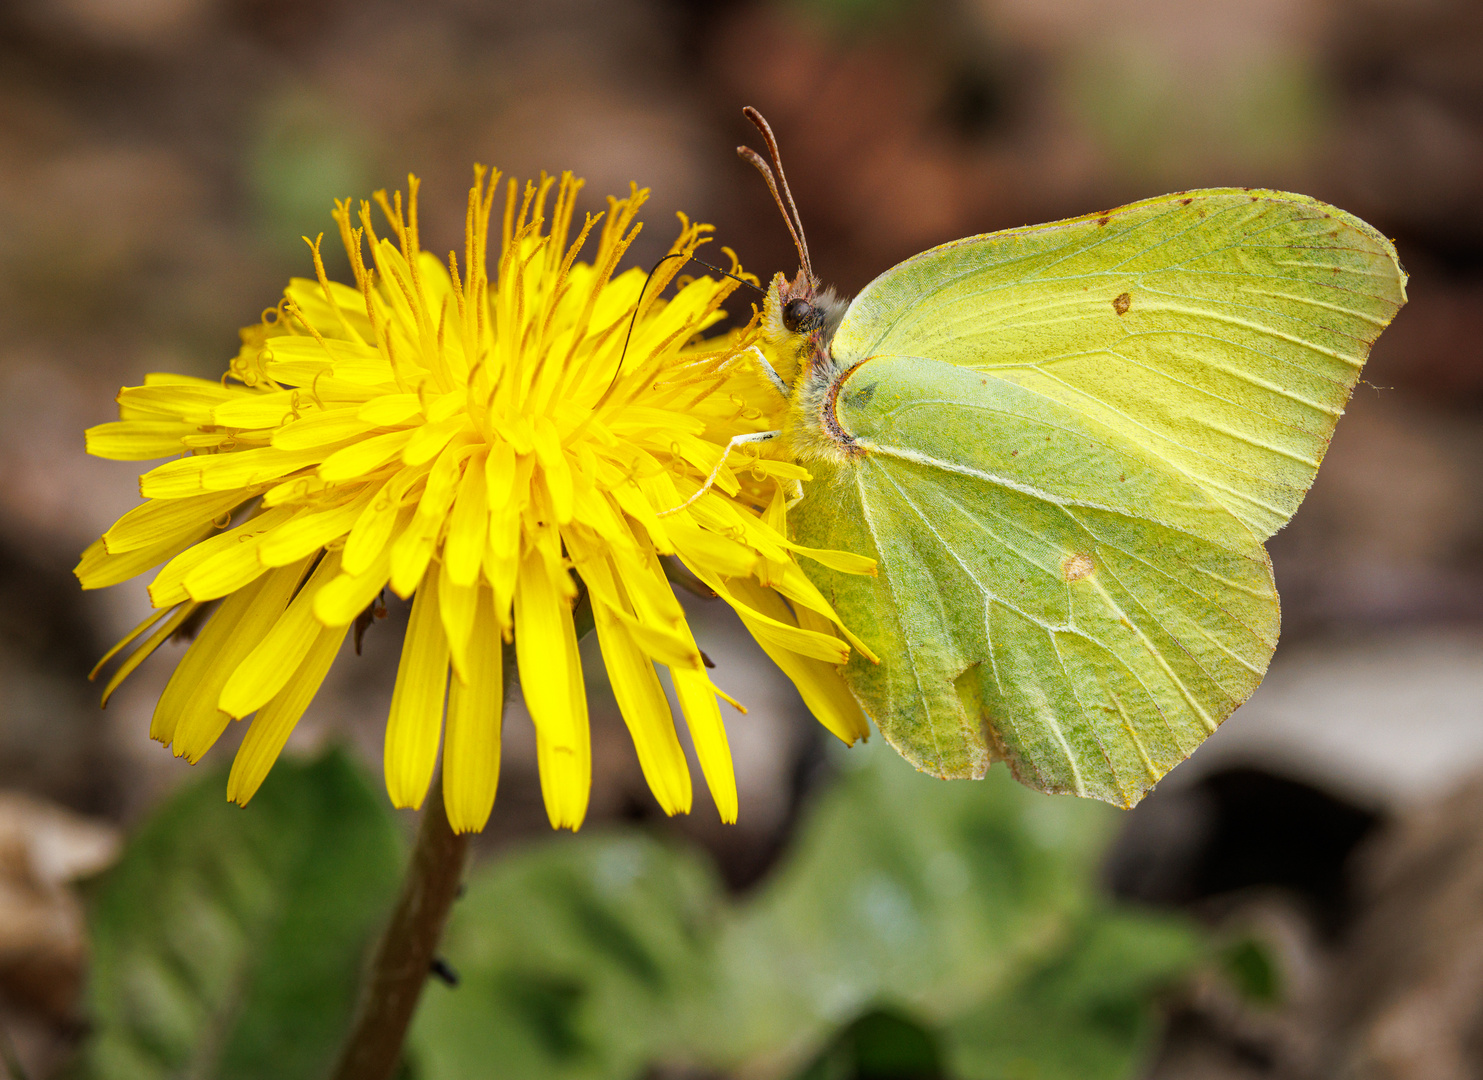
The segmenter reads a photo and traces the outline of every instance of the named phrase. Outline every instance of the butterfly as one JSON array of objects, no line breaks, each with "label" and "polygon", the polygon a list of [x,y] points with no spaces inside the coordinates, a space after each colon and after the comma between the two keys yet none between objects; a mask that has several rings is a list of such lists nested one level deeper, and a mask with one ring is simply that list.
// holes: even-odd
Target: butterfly
[{"label": "butterfly", "polygon": [[1263,677],[1279,636],[1279,602],[1264,541],[1291,518],[1310,485],[1372,344],[1404,303],[1406,278],[1391,242],[1362,220],[1308,196],[1259,189],[1204,189],[1154,198],[1085,217],[960,239],[918,254],[881,274],[847,304],[819,288],[772,132],[758,112],[747,108],[776,165],[740,146],[765,179],[799,250],[800,270],[791,280],[778,273],[767,288],[758,361],[789,405],[783,428],[744,439],[777,440],[812,474],[786,518],[798,543],[874,557],[874,578],[808,564],[809,576],[881,662],[854,654],[841,675],[889,743],[920,770],[942,778],[979,778],[998,760],[1030,787],[1132,805],[1251,695]]}]

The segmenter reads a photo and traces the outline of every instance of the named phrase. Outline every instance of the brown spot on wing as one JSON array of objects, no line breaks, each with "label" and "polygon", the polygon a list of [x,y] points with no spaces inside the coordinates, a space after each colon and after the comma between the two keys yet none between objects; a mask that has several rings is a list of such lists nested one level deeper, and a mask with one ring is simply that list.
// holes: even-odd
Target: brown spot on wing
[{"label": "brown spot on wing", "polygon": [[1112,305],[1117,315],[1122,316],[1129,310],[1131,303],[1131,297],[1129,293],[1123,292],[1112,300]]},{"label": "brown spot on wing", "polygon": [[1080,580],[1092,574],[1096,567],[1091,555],[1083,553],[1073,553],[1062,561],[1063,576],[1068,583]]}]

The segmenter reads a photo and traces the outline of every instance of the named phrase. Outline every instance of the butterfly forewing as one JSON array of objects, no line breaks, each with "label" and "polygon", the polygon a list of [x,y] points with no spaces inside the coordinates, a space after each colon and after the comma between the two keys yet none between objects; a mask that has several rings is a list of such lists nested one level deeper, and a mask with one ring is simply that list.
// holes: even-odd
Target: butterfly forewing
[{"label": "butterfly forewing", "polygon": [[1305,196],[1230,188],[1166,196],[1081,219],[969,238],[915,256],[875,280],[854,300],[832,342],[833,357],[844,365],[879,354],[913,355],[968,367],[1023,385],[1109,427],[1192,479],[1264,538],[1286,523],[1307,490],[1372,343],[1404,301],[1404,278],[1391,243],[1359,219]]},{"label": "butterfly forewing", "polygon": [[885,663],[852,658],[845,677],[888,739],[920,768],[944,777],[979,776],[992,760],[1005,759],[1022,780],[1044,790],[1084,794],[1129,806],[1208,735],[1257,686],[1277,639],[1278,611],[1269,562],[1254,532],[1207,491],[1113,427],[1016,383],[921,357],[879,357],[861,365],[842,385],[838,417],[856,439],[857,456],[837,465],[821,464],[790,519],[801,542],[856,551],[879,560],[878,578],[810,569],[826,595]]}]

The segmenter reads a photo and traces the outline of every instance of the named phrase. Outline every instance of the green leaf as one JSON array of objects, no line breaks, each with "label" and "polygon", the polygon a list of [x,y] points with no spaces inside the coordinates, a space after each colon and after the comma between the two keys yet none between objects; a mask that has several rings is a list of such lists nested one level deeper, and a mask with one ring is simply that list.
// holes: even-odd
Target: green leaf
[{"label": "green leaf", "polygon": [[[978,785],[945,784],[922,775],[879,744],[848,751],[846,773],[809,808],[790,851],[759,891],[741,902],[727,901],[703,859],[635,832],[554,839],[476,871],[445,938],[444,953],[462,978],[458,988],[429,985],[413,1029],[412,1050],[421,1080],[483,1080],[497,1061],[501,1079],[626,1080],[655,1065],[699,1066],[713,1071],[837,1078],[862,1075],[897,1053],[912,1061],[973,1062],[1009,1056],[1058,1066],[1059,1055],[1092,1047],[1113,1063],[1092,1078],[1124,1076],[1153,1031],[1152,989],[1188,965],[1192,933],[1183,922],[1108,909],[1096,886],[1097,861],[1116,812],[1095,802],[1035,795],[1000,771]],[[972,1021],[982,1004],[1013,1003],[1026,994],[1017,1015],[1045,1041],[1028,1045],[1021,1031],[987,1027],[975,1037]]]},{"label": "green leaf", "polygon": [[962,1080],[1119,1080],[1134,1075],[1151,1045],[1158,1027],[1153,1002],[1161,991],[1201,960],[1205,951],[1198,930],[1180,918],[1122,908],[1096,911],[1080,922],[1062,944],[1038,963],[954,1020],[945,1031],[951,1075]]},{"label": "green leaf", "polygon": [[850,749],[847,760],[862,764],[822,795],[804,823],[791,853],[758,895],[731,919],[721,944],[722,974],[710,1029],[697,1038],[725,1060],[743,1060],[787,1046],[820,1045],[833,1030],[880,1002],[896,1002],[927,1018],[947,1017],[1016,977],[1020,969],[1060,939],[1078,913],[1094,903],[1095,861],[1115,812],[1093,802],[1040,797],[1015,784],[1002,770],[975,785],[944,784],[916,772],[882,746]]},{"label": "green leaf", "polygon": [[894,1009],[873,1009],[842,1029],[828,1048],[806,1069],[798,1075],[797,1080],[934,1080],[944,1074],[938,1036],[917,1021]]},{"label": "green leaf", "polygon": [[339,1046],[353,1006],[365,952],[396,892],[402,861],[400,838],[380,798],[343,753],[332,752],[310,765],[281,760],[246,810],[225,801],[225,774],[216,770],[167,801],[135,834],[118,865],[97,883],[89,907],[93,962],[87,1000],[93,1032],[82,1054],[81,1075],[104,1080],[197,1077],[288,1080],[323,1076]]},{"label": "green leaf", "polygon": [[1271,1006],[1282,1003],[1284,991],[1282,975],[1278,962],[1267,945],[1255,937],[1243,936],[1231,942],[1221,949],[1219,955],[1220,966],[1239,994],[1254,1005]]},{"label": "green leaf", "polygon": [[461,977],[459,987],[428,986],[410,1039],[420,1076],[427,1080],[485,1080],[497,1062],[501,1079],[633,1077],[650,1061],[680,1054],[691,1008],[711,996],[711,951],[720,903],[719,883],[697,858],[636,833],[561,838],[505,858],[475,874],[455,911],[444,941],[444,952]]}]

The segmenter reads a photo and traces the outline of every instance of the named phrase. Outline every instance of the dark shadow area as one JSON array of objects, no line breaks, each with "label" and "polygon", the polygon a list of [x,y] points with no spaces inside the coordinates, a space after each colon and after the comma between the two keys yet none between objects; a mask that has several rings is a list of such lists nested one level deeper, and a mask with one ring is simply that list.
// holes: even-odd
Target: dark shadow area
[{"label": "dark shadow area", "polygon": [[1252,766],[1223,769],[1182,788],[1161,787],[1130,813],[1107,859],[1107,882],[1117,896],[1149,904],[1199,909],[1226,895],[1262,888],[1280,889],[1303,903],[1325,934],[1337,935],[1352,912],[1349,862],[1354,852],[1384,821],[1380,814],[1307,783]]}]

